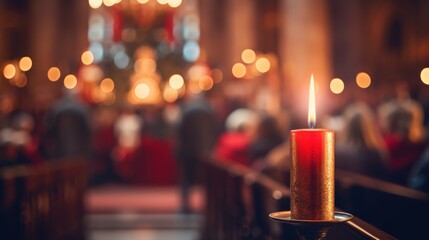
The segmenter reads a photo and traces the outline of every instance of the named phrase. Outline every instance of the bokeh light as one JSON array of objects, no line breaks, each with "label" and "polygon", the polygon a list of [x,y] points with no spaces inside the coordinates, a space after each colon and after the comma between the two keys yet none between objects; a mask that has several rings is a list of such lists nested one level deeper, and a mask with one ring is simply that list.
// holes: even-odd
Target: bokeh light
[{"label": "bokeh light", "polygon": [[90,95],[93,101],[97,103],[100,103],[103,99],[103,95],[104,95],[102,91],[98,88],[93,88],[91,91]]},{"label": "bokeh light", "polygon": [[27,57],[22,57],[19,62],[19,68],[23,71],[27,71],[31,69],[32,65],[32,61],[30,57],[26,56]]},{"label": "bokeh light", "polygon": [[89,6],[94,9],[96,9],[100,7],[102,7],[100,6],[104,3],[103,2],[102,0],[89,0]]},{"label": "bokeh light", "polygon": [[79,71],[79,73],[80,79],[81,79],[86,82],[98,82],[102,79],[104,74],[103,69],[99,66],[95,64],[91,64],[93,65],[86,65],[81,67]]},{"label": "bokeh light", "polygon": [[114,63],[117,68],[121,69],[125,69],[128,65],[130,60],[128,56],[125,52],[119,52],[115,54],[114,59]]},{"label": "bokeh light", "polygon": [[215,83],[220,83],[223,79],[223,74],[221,70],[217,69],[213,69],[211,73],[211,75]]},{"label": "bokeh light", "polygon": [[94,42],[90,45],[89,50],[93,55],[95,64],[96,63],[101,62],[103,60],[104,54],[104,49],[102,44],[98,42]]},{"label": "bokeh light", "polygon": [[147,98],[149,96],[150,92],[150,88],[148,84],[144,83],[139,83],[135,88],[134,92],[137,98],[142,99]]},{"label": "bokeh light", "polygon": [[427,68],[425,68],[421,71],[420,76],[421,80],[424,84],[429,85],[429,67]]},{"label": "bokeh light", "polygon": [[178,99],[179,95],[177,91],[177,90],[167,87],[164,90],[163,97],[166,102],[172,103],[176,101]]},{"label": "bokeh light", "polygon": [[188,86],[188,90],[193,94],[197,94],[201,92],[202,91],[200,87],[199,86],[199,81],[197,80],[190,80]]},{"label": "bokeh light", "polygon": [[371,84],[371,78],[368,73],[363,72],[359,72],[356,77],[356,81],[357,85],[361,88],[368,88]]},{"label": "bokeh light", "polygon": [[93,63],[94,61],[94,56],[91,51],[87,51],[83,52],[81,56],[81,60],[84,65],[89,65]]},{"label": "bokeh light", "polygon": [[242,52],[241,57],[243,62],[249,64],[254,62],[256,58],[256,54],[253,50],[249,49],[246,49]]},{"label": "bokeh light", "polygon": [[195,41],[194,40],[190,40],[185,43],[183,47],[183,57],[186,61],[190,62],[194,62],[199,58],[200,54],[200,48],[199,44]]},{"label": "bokeh light", "polygon": [[168,5],[173,8],[176,8],[180,6],[182,2],[182,0],[168,0]]},{"label": "bokeh light", "polygon": [[164,5],[168,3],[170,1],[168,0],[157,0],[158,3],[162,5]]},{"label": "bokeh light", "polygon": [[112,92],[114,88],[115,85],[114,82],[111,78],[107,78],[103,79],[100,83],[100,88],[102,92],[107,93]]},{"label": "bokeh light", "polygon": [[267,58],[263,57],[257,59],[255,64],[257,72],[264,73],[268,72],[271,66],[269,60]]},{"label": "bokeh light", "polygon": [[184,80],[182,76],[178,74],[175,74],[171,76],[169,80],[169,84],[171,87],[171,88],[175,89],[179,89],[183,87],[184,85]]},{"label": "bokeh light", "polygon": [[12,64],[8,64],[4,67],[3,72],[3,74],[5,78],[10,79],[12,79],[16,74],[16,67]]},{"label": "bokeh light", "polygon": [[150,1],[148,0],[137,0],[138,3],[143,4],[147,3]]},{"label": "bokeh light", "polygon": [[76,87],[77,85],[77,80],[76,76],[75,76],[71,74],[69,75],[67,75],[64,79],[64,84],[65,88],[70,89],[72,89]]},{"label": "bokeh light", "polygon": [[213,87],[214,83],[213,79],[209,76],[205,75],[207,76],[203,76],[199,81],[199,87],[201,90],[205,90],[205,91],[209,90]]},{"label": "bokeh light", "polygon": [[48,70],[47,75],[48,79],[53,82],[58,80],[61,76],[61,72],[59,68],[55,67],[52,67]]},{"label": "bokeh light", "polygon": [[138,59],[134,64],[135,71],[139,73],[146,73],[146,74],[155,72],[157,66],[155,60],[154,60],[150,58],[140,58],[142,59]]},{"label": "bokeh light", "polygon": [[103,16],[103,15],[97,12],[92,12],[89,18],[88,33],[88,39],[92,42],[100,42],[104,39],[107,32],[106,31],[106,21]]},{"label": "bokeh light", "polygon": [[22,88],[26,86],[27,84],[27,76],[24,74],[22,73],[18,75],[14,82],[14,84],[18,87]]},{"label": "bokeh light", "polygon": [[337,78],[335,78],[331,80],[330,85],[330,90],[335,94],[339,94],[343,92],[344,88],[344,83],[341,79]]},{"label": "bokeh light", "polygon": [[246,74],[246,68],[244,64],[240,63],[237,63],[233,65],[232,69],[232,73],[234,77],[239,78],[243,78]]},{"label": "bokeh light", "polygon": [[109,7],[113,6],[116,2],[116,0],[103,0],[104,5],[108,7]]}]

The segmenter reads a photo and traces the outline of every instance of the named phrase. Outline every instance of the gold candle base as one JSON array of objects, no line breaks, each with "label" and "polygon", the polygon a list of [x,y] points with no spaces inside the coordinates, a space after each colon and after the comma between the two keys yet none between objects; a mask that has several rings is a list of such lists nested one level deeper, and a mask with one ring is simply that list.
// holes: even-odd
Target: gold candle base
[{"label": "gold candle base", "polygon": [[302,129],[300,130],[292,130],[290,134],[291,146],[291,218],[302,220],[334,220],[334,131],[323,129]]},{"label": "gold candle base", "polygon": [[291,211],[283,211],[281,212],[276,212],[269,214],[270,218],[278,222],[285,224],[290,224],[294,226],[297,232],[301,239],[308,240],[321,240],[325,239],[330,228],[334,225],[340,224],[349,221],[353,218],[353,215],[348,213],[342,212],[334,212],[334,220],[301,220],[291,219]]}]

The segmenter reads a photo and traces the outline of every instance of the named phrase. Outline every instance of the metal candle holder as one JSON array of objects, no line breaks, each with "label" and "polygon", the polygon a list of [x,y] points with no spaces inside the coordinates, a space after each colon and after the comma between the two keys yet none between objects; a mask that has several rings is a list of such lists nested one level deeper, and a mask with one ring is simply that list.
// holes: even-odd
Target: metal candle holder
[{"label": "metal candle holder", "polygon": [[348,213],[335,211],[334,216],[334,220],[307,220],[291,219],[291,211],[282,211],[280,212],[276,212],[269,214],[270,218],[278,222],[285,224],[290,224],[294,226],[297,231],[299,236],[301,240],[321,240],[325,239],[329,230],[332,226],[347,222],[353,218],[353,215]]}]

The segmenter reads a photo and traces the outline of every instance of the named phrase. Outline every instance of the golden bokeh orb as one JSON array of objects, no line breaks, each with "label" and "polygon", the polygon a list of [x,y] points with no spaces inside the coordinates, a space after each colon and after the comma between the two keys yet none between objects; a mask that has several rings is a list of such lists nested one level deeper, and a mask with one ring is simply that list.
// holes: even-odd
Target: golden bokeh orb
[{"label": "golden bokeh orb", "polygon": [[74,89],[77,85],[77,80],[76,76],[75,76],[71,74],[67,75],[64,79],[64,84],[65,88],[70,89]]},{"label": "golden bokeh orb", "polygon": [[23,71],[27,71],[31,69],[32,65],[32,61],[30,57],[26,56],[27,57],[22,57],[19,62],[19,68]]},{"label": "golden bokeh orb", "polygon": [[429,85],[429,67],[425,68],[421,71],[420,76],[421,80],[424,84]]},{"label": "golden bokeh orb", "polygon": [[333,92],[335,94],[339,94],[343,92],[344,90],[344,86],[345,88],[344,84],[343,80],[342,80],[338,78],[335,78],[331,80],[330,84],[330,88],[331,92]]},{"label": "golden bokeh orb", "polygon": [[58,81],[61,76],[61,72],[59,68],[57,67],[52,67],[48,70],[47,75],[48,79],[53,82]]},{"label": "golden bokeh orb", "polygon": [[244,64],[240,63],[237,63],[233,65],[232,69],[232,73],[234,77],[239,78],[243,78],[246,74],[246,66]]},{"label": "golden bokeh orb", "polygon": [[243,62],[249,64],[254,62],[256,58],[256,53],[251,49],[246,49],[242,51],[241,57]]},{"label": "golden bokeh orb", "polygon": [[364,89],[369,87],[371,84],[371,78],[368,73],[363,72],[361,72],[357,74],[356,78],[356,82],[359,87]]},{"label": "golden bokeh orb", "polygon": [[262,57],[257,59],[255,64],[257,72],[264,73],[268,72],[271,66],[271,65],[268,59],[264,57]]}]

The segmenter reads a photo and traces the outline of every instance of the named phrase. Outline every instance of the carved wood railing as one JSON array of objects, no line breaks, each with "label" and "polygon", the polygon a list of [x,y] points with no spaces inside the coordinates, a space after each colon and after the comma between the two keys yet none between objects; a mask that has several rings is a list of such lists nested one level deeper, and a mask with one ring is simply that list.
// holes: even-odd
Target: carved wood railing
[{"label": "carved wood railing", "polygon": [[46,240],[55,239],[84,239],[84,221],[83,223],[84,211],[83,199],[87,178],[87,165],[85,161],[81,160],[71,160],[67,161],[60,161],[34,166],[26,166],[10,167],[0,170],[0,233],[2,239],[42,239]]},{"label": "carved wood railing", "polygon": [[[226,239],[224,240],[259,239],[298,239],[295,229],[291,226],[277,223],[269,219],[268,214],[272,212],[279,211],[289,210],[290,199],[289,188],[284,184],[274,180],[247,167],[239,165],[224,162],[213,159],[208,159],[205,163],[204,182],[206,193],[206,202],[205,223],[202,231],[202,235],[201,239],[213,240]],[[344,240],[353,239],[396,239],[396,238],[360,219],[357,211],[356,216],[349,222],[335,226],[328,232],[328,239],[340,239]]]}]

